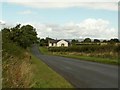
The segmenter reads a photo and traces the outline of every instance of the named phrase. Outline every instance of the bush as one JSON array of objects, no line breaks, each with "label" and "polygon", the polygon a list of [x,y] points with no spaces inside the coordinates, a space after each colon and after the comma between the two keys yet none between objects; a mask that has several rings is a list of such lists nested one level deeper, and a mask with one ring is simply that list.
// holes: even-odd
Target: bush
[{"label": "bush", "polygon": [[120,58],[118,54],[120,54],[120,44],[119,46],[110,44],[108,45],[85,45],[77,46],[63,47],[50,47],[49,46],[48,51],[58,53],[71,53],[77,55],[75,54],[79,55],[90,56],[97,57],[106,58],[110,58],[115,59]]},{"label": "bush", "polygon": [[101,52],[99,53],[107,52],[117,52],[120,47],[119,45],[119,47],[114,45],[102,45],[104,46],[100,45],[80,45],[82,46],[77,46],[63,47],[49,47],[48,50],[52,52],[80,52],[83,53],[81,52],[87,53]]}]

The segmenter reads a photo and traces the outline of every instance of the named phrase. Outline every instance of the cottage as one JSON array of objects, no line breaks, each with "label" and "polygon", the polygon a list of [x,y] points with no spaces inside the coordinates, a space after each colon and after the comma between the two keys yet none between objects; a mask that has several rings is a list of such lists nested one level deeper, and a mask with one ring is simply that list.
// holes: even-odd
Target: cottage
[{"label": "cottage", "polygon": [[66,40],[49,40],[48,44],[50,48],[51,47],[68,47],[69,42]]}]

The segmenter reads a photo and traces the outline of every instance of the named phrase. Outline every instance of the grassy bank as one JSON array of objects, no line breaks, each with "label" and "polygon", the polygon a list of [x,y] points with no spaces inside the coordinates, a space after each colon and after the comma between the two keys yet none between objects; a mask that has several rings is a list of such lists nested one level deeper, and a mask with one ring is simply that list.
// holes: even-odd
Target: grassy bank
[{"label": "grassy bank", "polygon": [[31,82],[33,82],[31,86],[31,87],[36,88],[70,88],[74,87],[70,84],[62,77],[50,68],[40,60],[33,55],[30,56],[32,56],[31,63],[32,69],[33,73],[32,71],[33,75],[33,81]]},{"label": "grassy bank", "polygon": [[53,52],[47,51],[49,50],[45,47],[41,47],[39,48],[42,53],[45,54],[54,55],[61,56],[65,57],[78,59],[83,60],[92,61],[93,62],[97,62],[107,64],[119,65],[117,64],[119,63],[117,58],[115,59],[105,58],[99,57],[95,56],[97,57],[93,56],[87,56],[87,54],[85,55],[86,54],[82,55],[79,55],[78,51],[77,53],[75,52],[69,53],[71,52]]},{"label": "grassy bank", "polygon": [[15,44],[10,42],[5,42],[7,43],[3,43],[2,63],[2,70],[3,68],[2,77],[2,87],[5,88],[29,88],[31,83],[31,79],[32,81],[31,77],[32,77],[31,73],[30,58],[29,58],[30,56],[28,52]]},{"label": "grassy bank", "polygon": [[2,78],[3,79],[2,83],[2,87],[5,88],[72,88],[72,85],[70,84],[62,77],[54,71],[51,69],[45,64],[40,60],[33,55],[32,54],[28,49],[24,49],[20,47],[15,44],[10,42],[6,42],[5,44],[4,42],[3,50],[2,67],[3,67]]}]

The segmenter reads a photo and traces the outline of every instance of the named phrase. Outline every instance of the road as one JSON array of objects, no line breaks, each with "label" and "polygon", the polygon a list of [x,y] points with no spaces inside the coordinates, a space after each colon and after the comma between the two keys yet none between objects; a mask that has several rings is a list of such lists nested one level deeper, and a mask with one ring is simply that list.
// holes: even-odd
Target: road
[{"label": "road", "polygon": [[57,56],[44,55],[40,53],[37,46],[35,44],[32,49],[32,53],[45,63],[55,71],[65,78],[68,81],[74,86],[77,88],[118,88],[118,67],[113,65],[102,64],[93,62],[86,61],[74,59],[68,58]]}]

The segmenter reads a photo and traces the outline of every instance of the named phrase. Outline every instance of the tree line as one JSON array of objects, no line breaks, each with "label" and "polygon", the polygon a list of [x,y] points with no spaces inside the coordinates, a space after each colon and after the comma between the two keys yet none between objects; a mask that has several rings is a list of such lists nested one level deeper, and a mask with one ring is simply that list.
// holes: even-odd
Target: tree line
[{"label": "tree line", "polygon": [[[81,42],[89,43],[92,42],[96,43],[103,42],[107,42],[105,43],[109,42],[113,43],[111,42],[116,43],[120,42],[119,39],[115,38],[113,39],[100,41],[99,39],[94,39],[93,42],[90,38],[86,38],[82,41]],[[73,39],[72,42],[74,43],[78,43],[80,41]]]},{"label": "tree line", "polygon": [[[72,44],[70,45],[75,45],[79,43],[102,43],[100,42],[113,44],[115,43],[119,43],[120,42],[119,39],[115,38],[113,39],[100,41],[99,39],[94,39],[93,41],[89,38],[85,38],[84,40],[80,42],[80,41],[76,39],[72,39],[70,43]],[[50,40],[54,40],[54,39],[47,37],[45,39],[41,38],[43,39],[39,39],[39,42],[40,46],[48,46],[48,41]]]}]

